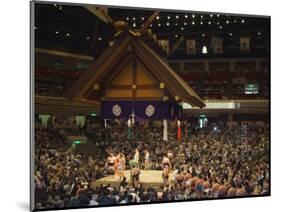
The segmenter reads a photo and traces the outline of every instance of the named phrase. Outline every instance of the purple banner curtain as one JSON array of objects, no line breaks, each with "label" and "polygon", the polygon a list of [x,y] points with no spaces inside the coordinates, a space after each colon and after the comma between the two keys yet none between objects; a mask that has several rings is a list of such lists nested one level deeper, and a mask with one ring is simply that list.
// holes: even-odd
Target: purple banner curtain
[{"label": "purple banner curtain", "polygon": [[167,101],[111,101],[103,101],[101,104],[101,114],[103,118],[110,119],[128,119],[134,111],[136,121],[141,120],[151,120],[174,119],[180,119],[182,114],[182,110],[181,106],[176,103]]},{"label": "purple banner curtain", "polygon": [[101,104],[101,114],[102,118],[111,119],[126,119],[131,115],[132,111],[132,102],[128,101],[103,101]]}]

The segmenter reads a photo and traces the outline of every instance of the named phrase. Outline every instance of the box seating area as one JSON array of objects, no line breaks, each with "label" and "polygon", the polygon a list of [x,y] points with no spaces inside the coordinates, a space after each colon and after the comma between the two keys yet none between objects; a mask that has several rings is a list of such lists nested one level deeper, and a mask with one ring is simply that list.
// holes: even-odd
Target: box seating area
[{"label": "box seating area", "polygon": [[[202,99],[257,99],[268,98],[269,86],[268,87],[269,78],[268,69],[264,68],[263,70],[257,71],[252,69],[240,68],[234,71],[224,70],[220,69],[216,69],[207,71],[197,70],[178,72],[181,77],[190,84],[190,85],[199,95]],[[78,79],[82,72],[74,70],[67,70],[53,69],[46,67],[36,66],[35,71],[35,92],[37,95],[52,96],[63,96],[66,89],[68,88]],[[257,83],[259,87],[259,94],[255,95],[245,95],[244,83]]]}]

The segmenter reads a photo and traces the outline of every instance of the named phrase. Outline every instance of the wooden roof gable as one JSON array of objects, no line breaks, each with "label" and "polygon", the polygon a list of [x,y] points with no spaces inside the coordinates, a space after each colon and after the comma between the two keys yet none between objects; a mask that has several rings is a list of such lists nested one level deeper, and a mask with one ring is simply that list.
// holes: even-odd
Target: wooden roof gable
[{"label": "wooden roof gable", "polygon": [[191,87],[163,60],[143,42],[139,38],[128,33],[124,32],[115,42],[113,46],[109,47],[96,61],[92,63],[89,67],[72,86],[66,91],[65,96],[70,99],[81,101],[96,103],[99,103],[99,99],[95,100],[87,99],[85,95],[93,86],[96,83],[102,78],[111,77],[113,70],[117,69],[119,65],[125,64],[128,60],[132,59],[130,53],[132,51],[139,61],[140,60],[158,81],[164,83],[166,88],[173,97],[177,97],[183,101],[198,107],[205,107],[204,103]]}]

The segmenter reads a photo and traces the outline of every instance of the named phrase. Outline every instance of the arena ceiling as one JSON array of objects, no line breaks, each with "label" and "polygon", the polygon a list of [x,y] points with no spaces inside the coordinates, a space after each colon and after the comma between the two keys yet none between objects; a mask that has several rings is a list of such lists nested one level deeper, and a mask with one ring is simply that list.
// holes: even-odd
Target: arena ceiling
[{"label": "arena ceiling", "polygon": [[[269,55],[270,21],[269,17],[246,16],[248,15],[237,16],[218,13],[186,12],[161,11],[149,26],[153,33],[155,33],[158,39],[168,39],[172,48],[178,42],[180,38],[187,39],[191,38],[196,40],[196,45],[199,50],[204,46],[211,47],[213,37],[219,37],[223,39],[223,54],[215,55],[211,53],[206,54],[186,55],[186,42],[181,42],[172,54],[168,56],[166,54],[167,59],[206,58],[249,57],[265,57]],[[85,55],[92,56],[96,58],[104,51],[108,48],[108,44],[114,37],[116,31],[112,25],[103,21],[83,6],[77,5],[65,5],[50,3],[36,3],[35,10],[35,47],[56,50]],[[114,20],[122,20],[128,23],[130,29],[136,29],[141,27],[153,13],[156,10],[143,10],[112,8],[108,8],[108,15]],[[240,53],[240,36],[249,36],[251,40],[251,52],[244,54]],[[146,39],[147,44],[156,50],[161,56],[166,57],[154,44],[153,41]]]}]

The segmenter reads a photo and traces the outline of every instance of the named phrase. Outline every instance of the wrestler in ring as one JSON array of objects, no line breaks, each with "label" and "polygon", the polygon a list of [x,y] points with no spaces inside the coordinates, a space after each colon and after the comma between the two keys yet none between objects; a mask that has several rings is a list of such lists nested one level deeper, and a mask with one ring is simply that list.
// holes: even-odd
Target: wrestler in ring
[{"label": "wrestler in ring", "polygon": [[115,168],[115,161],[116,159],[113,153],[110,153],[107,159],[106,164],[106,171],[107,175],[111,175],[113,177],[115,174],[116,173]]},{"label": "wrestler in ring", "polygon": [[169,176],[171,169],[171,163],[169,158],[164,154],[162,162],[163,173],[162,175],[163,179],[163,183],[164,187],[168,184]]}]

